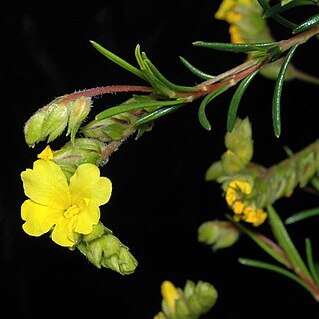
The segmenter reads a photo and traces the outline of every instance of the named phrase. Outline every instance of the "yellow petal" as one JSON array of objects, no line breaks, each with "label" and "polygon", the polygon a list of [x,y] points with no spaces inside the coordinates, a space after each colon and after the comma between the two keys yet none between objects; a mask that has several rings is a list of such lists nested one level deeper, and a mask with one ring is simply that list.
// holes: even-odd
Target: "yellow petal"
[{"label": "yellow petal", "polygon": [[23,182],[24,191],[27,196],[36,203],[58,209],[64,209],[70,206],[71,200],[66,178],[60,167],[52,161],[40,160],[34,161],[33,169],[28,169],[20,174]]},{"label": "yellow petal", "polygon": [[87,199],[93,201],[99,206],[107,203],[111,195],[112,190],[112,186],[111,182],[108,178],[104,177],[100,177],[100,172],[97,166],[89,163],[84,163],[86,164],[79,165],[75,173],[70,179],[70,183],[69,187],[72,198],[72,203],[76,203],[83,199]]},{"label": "yellow petal", "polygon": [[174,312],[175,310],[175,303],[179,296],[180,295],[177,289],[171,281],[166,280],[162,283],[161,287],[161,291],[163,298],[165,301],[171,312]]},{"label": "yellow petal", "polygon": [[28,235],[35,236],[39,236],[49,231],[58,219],[63,213],[63,211],[57,210],[50,207],[44,206],[37,204],[30,200],[26,200],[21,207],[21,215],[22,219],[26,221],[22,226],[24,230]]},{"label": "yellow petal", "polygon": [[93,225],[94,225],[98,224],[100,217],[100,210],[98,206],[93,202],[92,201],[88,201],[87,205],[83,208],[81,209],[77,223],[75,228],[74,231],[81,234],[88,234],[92,232]]},{"label": "yellow petal", "polygon": [[234,6],[236,5],[236,1],[234,0],[223,0],[219,8],[215,14],[215,18],[217,19],[224,20],[226,15],[229,11],[233,10]]},{"label": "yellow petal", "polygon": [[47,160],[52,160],[54,159],[52,150],[51,149],[49,145],[47,145],[45,149],[40,153],[39,153],[37,157],[40,159]]},{"label": "yellow petal", "polygon": [[71,247],[75,245],[75,241],[74,230],[76,223],[77,223],[78,215],[77,215],[70,219],[62,218],[56,223],[56,224],[51,234],[51,237],[54,242],[61,246],[66,247]]}]

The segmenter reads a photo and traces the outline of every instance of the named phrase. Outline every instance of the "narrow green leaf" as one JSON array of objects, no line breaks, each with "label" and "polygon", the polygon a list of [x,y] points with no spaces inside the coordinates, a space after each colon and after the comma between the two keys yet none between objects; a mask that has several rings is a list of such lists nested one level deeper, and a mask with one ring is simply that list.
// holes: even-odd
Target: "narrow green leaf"
[{"label": "narrow green leaf", "polygon": [[318,5],[312,1],[302,0],[295,0],[285,5],[283,5],[280,3],[274,5],[265,11],[263,16],[266,18],[268,18],[272,16],[272,15],[279,14],[286,11],[299,6],[314,5]]},{"label": "narrow green leaf", "polygon": [[285,224],[288,225],[288,224],[292,224],[299,221],[312,217],[319,216],[319,207],[314,208],[305,210],[304,210],[292,215],[285,220]]},{"label": "narrow green leaf", "polygon": [[195,92],[199,90],[197,88],[185,86],[177,85],[171,82],[165,77],[164,77],[151,61],[148,58],[143,61],[148,65],[148,66],[156,78],[160,81],[166,86],[170,89],[175,91],[188,92]]},{"label": "narrow green leaf", "polygon": [[277,261],[287,267],[289,267],[289,263],[282,253],[281,253],[273,247],[266,243],[268,242],[264,240],[263,241],[261,237],[257,235],[257,233],[250,230],[246,227],[240,223],[235,222],[231,219],[230,219],[243,233],[247,235],[261,248],[269,255]]},{"label": "narrow green leaf", "polygon": [[234,125],[237,115],[238,108],[242,97],[249,84],[250,84],[252,80],[259,71],[260,70],[258,70],[248,76],[240,82],[232,98],[228,109],[227,122],[227,131],[230,132],[233,130]]},{"label": "narrow green leaf", "polygon": [[309,278],[311,278],[310,274],[307,268],[298,252],[291,239],[284,225],[279,216],[275,210],[271,205],[267,205],[267,210],[269,218],[270,225],[274,236],[279,244],[286,253],[287,256],[294,268],[295,272],[299,273],[301,272]]},{"label": "narrow green leaf", "polygon": [[198,113],[198,117],[199,121],[203,127],[204,128],[207,130],[211,130],[211,126],[206,116],[205,111],[206,106],[215,98],[222,93],[228,89],[228,86],[224,85],[214,91],[208,94],[202,101],[200,105]]},{"label": "narrow green leaf", "polygon": [[316,14],[295,27],[292,32],[294,34],[296,34],[305,31],[318,24],[319,22],[319,14]]},{"label": "narrow green leaf", "polygon": [[181,100],[165,101],[153,101],[141,103],[131,103],[118,105],[105,110],[96,115],[95,119],[97,120],[101,120],[112,116],[126,112],[133,111],[139,109],[145,109],[149,107],[156,107],[177,105],[185,102],[184,100],[180,99]]},{"label": "narrow green leaf", "polygon": [[146,57],[145,53],[140,51],[140,45],[137,45],[135,49],[135,56],[138,63],[144,76],[147,80],[152,86],[155,90],[157,92],[159,92],[171,98],[174,98],[176,94],[175,93],[175,92],[171,90],[160,80],[154,75],[149,66],[145,61]]},{"label": "narrow green leaf", "polygon": [[194,44],[192,45],[218,50],[236,52],[247,52],[259,50],[266,50],[277,46],[277,42],[273,42],[251,43],[246,43],[236,44],[230,43],[210,42],[197,41],[192,43]]},{"label": "narrow green leaf", "polygon": [[124,60],[116,55],[110,51],[106,49],[99,44],[94,41],[90,41],[90,42],[93,46],[95,48],[102,54],[110,60],[130,72],[143,79],[144,80],[146,80],[143,74],[140,70]]},{"label": "narrow green leaf", "polygon": [[310,240],[308,239],[310,238],[306,238],[305,242],[306,246],[306,251],[307,261],[308,267],[312,276],[314,282],[319,288],[319,274],[315,265],[313,258],[312,245]]},{"label": "narrow green leaf", "polygon": [[[272,18],[279,23],[284,26],[290,29],[292,29],[296,27],[296,24],[284,18],[278,14],[275,14],[270,17]],[[257,0],[262,8],[264,9],[264,12],[267,12],[271,7],[268,2],[268,0]]]},{"label": "narrow green leaf", "polygon": [[161,108],[161,109],[154,111],[153,112],[142,117],[134,123],[134,126],[139,126],[150,122],[155,120],[159,118],[175,111],[180,108],[180,107],[186,105],[184,104],[179,104],[173,106]]},{"label": "narrow green leaf", "polygon": [[200,70],[195,67],[189,62],[184,58],[180,56],[181,57],[179,57],[182,62],[186,68],[188,68],[192,73],[201,78],[206,80],[209,79],[214,78],[214,76],[206,73]]},{"label": "narrow green leaf", "polygon": [[308,291],[313,295],[312,291],[307,284],[298,277],[291,272],[278,266],[271,264],[252,259],[244,258],[239,258],[239,262],[244,265],[263,269],[272,271],[278,273],[287,277],[290,279],[294,280],[296,282]]},{"label": "narrow green leaf", "polygon": [[283,85],[285,79],[285,75],[289,64],[293,55],[297,48],[299,44],[296,44],[291,48],[287,54],[286,58],[280,69],[275,85],[272,103],[272,117],[273,125],[275,136],[279,138],[281,133],[281,97]]}]

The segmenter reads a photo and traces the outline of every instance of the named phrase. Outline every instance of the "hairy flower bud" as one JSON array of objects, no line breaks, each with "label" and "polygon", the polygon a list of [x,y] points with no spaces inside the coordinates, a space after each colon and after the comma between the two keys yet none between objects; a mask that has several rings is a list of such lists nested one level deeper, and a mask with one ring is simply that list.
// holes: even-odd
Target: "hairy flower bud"
[{"label": "hairy flower bud", "polygon": [[73,143],[71,142],[66,143],[61,149],[54,152],[54,160],[61,168],[67,177],[68,178],[72,176],[75,170],[80,164],[87,163],[91,163],[97,165],[98,161],[100,157],[101,150],[104,145],[103,143],[96,140],[84,138],[76,138]]},{"label": "hairy flower bud", "polygon": [[136,116],[128,112],[120,114],[101,120],[96,120],[92,121],[88,124],[82,128],[81,133],[89,138],[94,138],[104,142],[108,142],[125,138],[134,132],[136,129],[133,125],[137,118]]},{"label": "hairy flower bud", "polygon": [[26,143],[33,148],[35,144],[41,141],[47,140],[48,143],[56,139],[68,127],[67,135],[71,134],[71,140],[73,141],[76,134],[81,124],[88,114],[91,106],[91,100],[89,97],[81,96],[78,98],[69,100],[66,95],[61,97],[57,98],[47,105],[39,109],[26,123],[24,127],[24,131]]},{"label": "hairy flower bud", "polygon": [[253,145],[251,125],[248,118],[242,119],[237,118],[235,122],[234,127],[232,131],[227,133],[225,137],[225,144],[227,151],[222,155],[221,160],[223,168],[226,174],[230,175],[235,174],[247,165],[251,159],[253,155]]},{"label": "hairy flower bud", "polygon": [[221,221],[215,220],[217,221],[213,221],[203,222],[198,229],[198,241],[211,246],[212,250],[215,251],[222,248],[226,248],[231,246],[236,243],[239,237],[240,232],[234,225],[229,222],[225,221]]},{"label": "hairy flower bud", "polygon": [[112,234],[112,231],[104,226],[100,223],[94,226],[91,234],[83,236],[82,241],[78,244],[78,248],[88,259],[88,260],[98,268],[105,267],[113,270],[123,275],[130,274],[134,272],[137,266],[137,261],[134,257],[129,251],[129,248],[122,244],[118,238]]},{"label": "hairy flower bud", "polygon": [[34,147],[36,143],[42,140],[42,135],[41,130],[44,119],[46,115],[46,109],[41,109],[35,113],[25,124],[24,129],[24,133],[26,142],[30,147]]},{"label": "hairy flower bud", "polygon": [[75,100],[74,100],[68,104],[69,115],[68,126],[67,135],[71,134],[70,135],[72,143],[73,142],[76,134],[81,124],[88,115],[90,111],[91,107],[91,100],[88,98],[83,96],[79,98]]}]

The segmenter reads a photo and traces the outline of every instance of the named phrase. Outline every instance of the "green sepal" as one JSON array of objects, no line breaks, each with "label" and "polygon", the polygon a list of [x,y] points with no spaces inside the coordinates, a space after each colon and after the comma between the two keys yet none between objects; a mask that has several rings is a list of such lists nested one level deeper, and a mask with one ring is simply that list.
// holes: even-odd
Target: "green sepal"
[{"label": "green sepal", "polygon": [[281,133],[281,98],[282,90],[285,78],[285,74],[286,72],[291,59],[297,48],[299,44],[295,44],[288,52],[284,62],[281,67],[275,85],[273,97],[272,102],[272,116],[273,126],[274,132],[276,137],[279,138]]},{"label": "green sepal", "polygon": [[232,131],[237,117],[237,113],[240,102],[242,97],[248,86],[252,80],[259,71],[260,70],[258,70],[248,76],[240,82],[232,98],[228,109],[227,122],[227,131],[230,132]]},{"label": "green sepal", "polygon": [[305,31],[318,24],[319,24],[319,14],[316,14],[295,27],[292,32],[294,34],[296,34]]},{"label": "green sepal", "polygon": [[206,106],[215,98],[219,95],[225,91],[229,88],[227,85],[223,85],[220,87],[206,96],[205,97],[200,104],[198,112],[198,118],[201,125],[207,130],[211,130],[211,126],[206,116],[205,111]]}]

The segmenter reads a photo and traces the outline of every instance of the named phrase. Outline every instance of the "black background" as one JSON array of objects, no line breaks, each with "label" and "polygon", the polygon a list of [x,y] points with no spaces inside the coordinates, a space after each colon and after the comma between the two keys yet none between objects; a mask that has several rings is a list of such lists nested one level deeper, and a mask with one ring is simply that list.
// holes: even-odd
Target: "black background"
[{"label": "black background", "polygon": [[[243,55],[209,50],[192,46],[193,41],[228,41],[228,25],[213,18],[220,2],[211,0],[191,1],[134,1],[118,0],[114,2],[32,1],[19,3],[8,1],[1,2],[1,122],[2,165],[1,250],[0,309],[10,317],[18,315],[28,318],[87,315],[108,318],[151,318],[161,309],[160,283],[168,278],[181,288],[187,279],[210,281],[220,293],[217,304],[204,318],[250,318],[283,315],[287,317],[303,311],[306,317],[314,317],[319,310],[318,305],[308,292],[293,282],[277,274],[243,266],[238,263],[239,256],[271,261],[245,236],[232,248],[212,253],[210,248],[197,242],[197,228],[204,221],[222,217],[228,211],[218,184],[204,182],[205,171],[212,162],[218,160],[224,150],[223,139],[225,132],[227,108],[233,89],[226,92],[207,107],[207,112],[212,124],[212,131],[208,132],[202,128],[197,119],[198,101],[156,122],[154,128],[139,140],[129,139],[102,169],[102,174],[109,177],[113,184],[113,192],[110,202],[102,208],[102,222],[113,230],[123,243],[128,245],[140,263],[133,275],[123,276],[108,270],[95,268],[77,251],[72,252],[56,245],[45,234],[40,238],[29,237],[21,230],[20,207],[25,198],[19,173],[31,165],[45,144],[29,149],[23,140],[23,125],[36,110],[58,96],[83,89],[115,84],[144,84],[141,80],[110,62],[92,47],[88,40],[93,40],[135,65],[134,50],[137,43],[171,81],[184,85],[194,85],[201,81],[182,66],[178,56],[183,56],[207,73],[218,74],[239,63],[244,59]],[[283,133],[279,140],[273,135],[271,117],[271,101],[274,82],[258,76],[252,83],[245,95],[239,111],[240,117],[249,116],[253,124],[255,146],[254,161],[269,166],[283,159],[285,144],[295,152],[317,139],[318,107],[315,85],[292,81],[285,85],[283,95]],[[284,218],[302,209],[317,206],[317,197],[297,190],[292,198],[279,200],[275,206]],[[294,64],[315,75],[318,69],[317,43],[313,38],[295,54]],[[288,227],[302,252],[304,236],[314,238],[315,254],[318,250],[317,218]],[[128,94],[116,94],[94,100],[93,115],[128,98]],[[273,23],[278,36],[289,37],[287,30]],[[267,223],[260,228],[268,234]],[[296,12],[296,19],[302,19],[301,12]],[[61,136],[61,145],[66,141]]]}]

